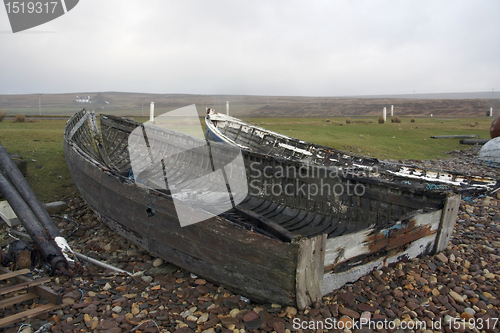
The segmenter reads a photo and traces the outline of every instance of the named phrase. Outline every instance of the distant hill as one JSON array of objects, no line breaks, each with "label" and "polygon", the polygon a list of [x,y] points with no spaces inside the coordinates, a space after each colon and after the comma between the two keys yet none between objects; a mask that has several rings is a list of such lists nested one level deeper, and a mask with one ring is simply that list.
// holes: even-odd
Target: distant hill
[{"label": "distant hill", "polygon": [[[438,116],[477,117],[484,116],[489,109],[493,106],[495,116],[500,109],[500,92],[428,94],[376,96],[332,97],[315,97],[220,95],[160,94],[130,93],[123,92],[79,92],[75,93],[53,94],[0,95],[0,108],[12,114],[23,113],[37,115],[40,110],[43,115],[68,115],[83,108],[93,110],[97,113],[106,113],[131,116],[148,115],[150,102],[154,102],[157,114],[195,103],[201,116],[204,112],[206,107],[214,108],[220,112],[225,112],[227,100],[230,105],[230,114],[239,117],[324,117],[347,116],[372,116],[381,114],[383,107],[387,107],[388,115],[393,104],[394,113],[403,116]],[[76,96],[83,97],[90,97],[91,103],[81,103],[76,100]],[[39,111],[39,98],[41,107]]]},{"label": "distant hill", "polygon": [[414,94],[385,95],[380,95],[372,96],[374,95],[358,96],[352,96],[358,98],[372,98],[405,99],[500,99],[500,91],[488,91],[484,92],[471,92],[449,93],[436,93]]}]

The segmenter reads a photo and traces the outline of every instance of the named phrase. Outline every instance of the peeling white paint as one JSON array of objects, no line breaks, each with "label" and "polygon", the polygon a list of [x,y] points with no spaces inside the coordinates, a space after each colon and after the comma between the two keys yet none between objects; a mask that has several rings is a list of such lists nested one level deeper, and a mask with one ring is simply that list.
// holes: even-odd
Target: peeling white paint
[{"label": "peeling white paint", "polygon": [[55,240],[56,245],[61,249],[61,251],[66,259],[68,263],[68,264],[72,265],[75,261],[70,256],[70,255],[73,256],[74,254],[70,247],[65,238],[61,237],[55,237],[54,242]]},{"label": "peeling white paint", "polygon": [[[425,176],[422,176],[423,172],[413,173],[412,171],[415,169],[403,167],[398,171],[394,172],[389,170],[387,172],[393,175],[411,179],[417,179],[432,182],[438,182],[452,185],[456,186],[460,186],[466,179],[462,177],[457,177],[455,182],[451,180],[453,176],[452,174],[444,173],[440,173],[428,171]],[[496,181],[492,180],[491,181],[483,180],[481,184],[470,184],[470,186],[475,187],[487,187],[496,184]]]},{"label": "peeling white paint", "polygon": [[[366,241],[366,239],[374,230],[373,226],[370,227],[364,230],[343,236],[335,237],[327,239],[325,249],[325,267],[338,264],[361,255],[370,253],[370,250]],[[433,233],[439,229],[441,220],[442,210],[423,214],[419,214],[411,218],[411,219],[415,220],[415,226],[419,227],[428,226]],[[394,225],[401,225],[402,221],[398,221]],[[435,234],[430,237],[435,238]],[[383,232],[388,229],[379,231]]]},{"label": "peeling white paint", "polygon": [[374,270],[378,270],[384,266],[400,261],[402,256],[404,256],[410,259],[417,257],[425,251],[428,247],[434,245],[436,234],[424,237],[423,237],[411,243],[411,244],[405,251],[394,256],[377,260],[361,266],[358,266],[347,271],[338,273],[332,273],[328,272],[324,274],[323,278],[322,293],[325,295],[344,286],[347,283],[355,282],[359,278],[368,274]]},{"label": "peeling white paint", "polygon": [[308,151],[303,149],[297,148],[293,146],[282,143],[279,143],[279,146],[293,151],[298,152],[305,155],[311,156],[312,154],[312,153]]}]

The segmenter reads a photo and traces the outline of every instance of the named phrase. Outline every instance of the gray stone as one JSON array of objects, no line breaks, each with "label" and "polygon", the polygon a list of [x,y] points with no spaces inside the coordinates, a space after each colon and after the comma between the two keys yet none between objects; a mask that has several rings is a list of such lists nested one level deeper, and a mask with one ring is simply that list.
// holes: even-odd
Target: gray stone
[{"label": "gray stone", "polygon": [[122,311],[122,307],[120,306],[116,306],[112,308],[112,311],[116,313],[120,313]]},{"label": "gray stone", "polygon": [[253,319],[255,320],[245,322],[244,325],[246,329],[246,330],[250,330],[259,329],[262,324],[263,320],[259,318]]},{"label": "gray stone", "polygon": [[57,202],[44,203],[43,205],[49,214],[57,214],[62,212],[68,209],[68,205],[65,202],[61,201],[55,201]]},{"label": "gray stone", "polygon": [[153,277],[149,276],[142,276],[141,279],[146,282],[149,283],[151,283],[153,281]]},{"label": "gray stone", "polygon": [[163,263],[163,259],[159,258],[158,258],[154,260],[152,264],[154,268],[161,266]]}]

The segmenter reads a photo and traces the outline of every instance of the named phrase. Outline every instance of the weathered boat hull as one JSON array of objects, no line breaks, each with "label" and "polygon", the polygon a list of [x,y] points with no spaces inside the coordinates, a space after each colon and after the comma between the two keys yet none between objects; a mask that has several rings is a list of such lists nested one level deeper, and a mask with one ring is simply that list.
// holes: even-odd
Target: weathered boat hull
[{"label": "weathered boat hull", "polygon": [[97,162],[92,162],[87,154],[70,140],[65,140],[66,159],[70,172],[79,191],[87,203],[111,229],[148,251],[174,264],[226,286],[232,290],[260,301],[276,301],[285,304],[295,303],[296,297],[295,285],[296,263],[300,243],[285,243],[238,227],[219,217],[186,227],[180,227],[172,200],[165,194],[139,187],[129,179],[113,172]]},{"label": "weathered boat hull", "polygon": [[[261,302],[274,302],[294,305],[301,308],[321,300],[322,296],[382,266],[398,261],[443,250],[449,241],[458,210],[459,196],[449,193],[436,192],[427,197],[417,194],[392,193],[380,183],[371,185],[371,197],[354,197],[342,203],[345,211],[336,218],[335,231],[330,233],[318,227],[329,216],[323,207],[308,207],[308,202],[298,196],[284,202],[271,194],[250,196],[239,209],[184,228],[180,226],[172,198],[169,194],[139,186],[123,172],[127,167],[127,163],[119,164],[126,152],[120,145],[109,146],[111,142],[126,144],[127,132],[136,125],[128,121],[106,118],[101,126],[105,136],[100,138],[89,114],[82,111],[69,120],[65,133],[66,160],[76,186],[88,204],[110,228],[153,254],[240,294]],[[257,232],[258,228],[243,228],[231,215],[245,216],[250,221],[277,224],[287,215],[283,212],[294,212],[294,216],[278,225],[294,235],[288,240],[279,239],[270,234]],[[286,162],[254,153],[244,152],[245,163],[258,162],[256,167],[276,166]],[[356,213],[357,228],[340,230]],[[362,226],[363,217],[359,214],[364,210],[371,211],[371,218]],[[308,236],[302,236],[312,229],[313,233]],[[254,207],[257,200],[260,207]],[[414,203],[410,203],[412,194]]]}]

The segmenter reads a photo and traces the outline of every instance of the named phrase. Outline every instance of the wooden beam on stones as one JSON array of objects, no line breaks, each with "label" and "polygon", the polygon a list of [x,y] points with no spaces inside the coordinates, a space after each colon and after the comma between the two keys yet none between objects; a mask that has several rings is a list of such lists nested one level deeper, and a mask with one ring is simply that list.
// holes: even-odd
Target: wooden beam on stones
[{"label": "wooden beam on stones", "polygon": [[322,297],[322,284],[324,272],[324,260],[327,235],[323,234],[315,237],[303,239],[299,240],[299,245],[296,274],[296,292],[297,306],[299,309],[303,309],[307,306],[321,301]]},{"label": "wooden beam on stones", "polygon": [[[52,303],[57,304],[62,304],[62,296],[50,288],[46,286],[40,285],[28,287],[28,291],[36,294],[48,300]],[[19,282],[17,283],[21,283],[31,281],[29,278],[19,275],[12,278]],[[4,267],[0,267],[0,273],[11,273],[13,272]]]},{"label": "wooden beam on stones", "polygon": [[0,328],[26,319],[35,317],[39,315],[56,309],[61,306],[50,303],[48,304],[42,305],[29,310],[28,310],[0,319]]},{"label": "wooden beam on stones", "polygon": [[435,249],[435,253],[438,253],[444,250],[447,246],[453,231],[459,208],[461,199],[461,196],[457,194],[450,194],[446,199],[444,207],[442,211],[441,223],[437,237]]}]

